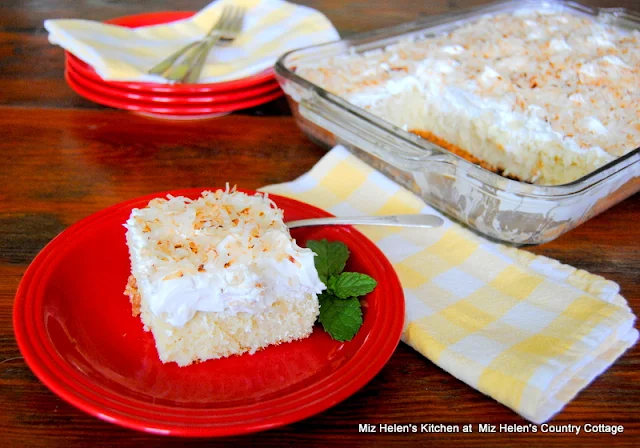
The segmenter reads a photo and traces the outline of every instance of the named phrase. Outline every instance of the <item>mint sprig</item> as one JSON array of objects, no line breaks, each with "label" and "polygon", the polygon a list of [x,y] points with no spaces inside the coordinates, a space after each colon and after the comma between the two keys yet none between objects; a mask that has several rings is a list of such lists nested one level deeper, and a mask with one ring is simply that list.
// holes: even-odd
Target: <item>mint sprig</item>
[{"label": "mint sprig", "polygon": [[323,294],[319,297],[320,307],[320,313],[319,320],[323,327],[333,339],[342,342],[351,340],[357,333],[363,323],[361,306],[358,298],[340,299],[330,294]]},{"label": "mint sprig", "polygon": [[365,274],[354,272],[343,272],[337,276],[331,276],[326,283],[328,283],[327,287],[340,299],[347,299],[351,297],[355,297],[367,294],[373,290],[377,284],[376,280]]},{"label": "mint sprig", "polygon": [[340,274],[343,270],[350,254],[346,245],[341,242],[330,242],[325,239],[319,241],[311,240],[307,242],[307,247],[311,249],[317,255],[314,259],[315,266],[321,281],[325,284],[331,276]]},{"label": "mint sprig", "polygon": [[377,286],[376,280],[365,274],[354,272],[343,272],[350,254],[346,245],[340,241],[331,242],[325,240],[311,240],[307,242],[307,247],[314,251],[316,255],[314,262],[320,278],[328,288],[319,296],[320,310],[319,321],[333,339],[341,342],[349,341],[356,335],[363,323],[361,305],[359,297],[369,293]]}]

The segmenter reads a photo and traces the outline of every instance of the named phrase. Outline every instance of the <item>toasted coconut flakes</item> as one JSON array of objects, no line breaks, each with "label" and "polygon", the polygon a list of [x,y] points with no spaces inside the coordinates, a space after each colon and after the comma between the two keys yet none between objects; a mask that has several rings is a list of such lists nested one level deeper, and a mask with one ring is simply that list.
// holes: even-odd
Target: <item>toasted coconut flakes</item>
[{"label": "toasted coconut flakes", "polygon": [[246,264],[266,252],[273,251],[273,259],[286,258],[289,254],[273,240],[289,233],[282,220],[283,214],[265,194],[249,195],[227,189],[214,192],[205,191],[199,199],[193,200],[181,197],[151,200],[149,207],[134,210],[129,224],[149,229],[144,235],[149,240],[145,247],[145,256],[153,260],[151,269],[159,274],[161,279],[168,280],[205,271],[226,268],[238,263]]},{"label": "toasted coconut flakes", "polygon": [[[499,102],[525,114],[530,107],[538,107],[537,116],[550,124],[551,128],[587,150],[603,150],[614,156],[620,156],[640,147],[640,131],[636,126],[640,111],[640,31],[620,28],[569,12],[543,13],[531,11],[526,13],[488,15],[442,35],[407,39],[385,49],[337,56],[317,63],[298,67],[297,74],[347,99],[356,94],[366,95],[378,84],[403,81],[408,75],[420,77],[421,70],[430,84],[468,91],[480,98]],[[607,133],[592,133],[582,125],[589,116],[603,123]],[[493,79],[481,79],[486,66],[499,75]],[[566,98],[578,104],[568,114]],[[455,69],[447,70],[447,63],[454,63]],[[375,114],[375,107],[364,107]],[[450,52],[453,47],[464,50]]]},{"label": "toasted coconut flakes", "polygon": [[141,297],[138,290],[136,280],[134,276],[130,274],[124,293],[129,297],[132,308],[132,316],[136,317],[140,314],[141,306]]},{"label": "toasted coconut flakes", "polygon": [[178,271],[176,272],[171,274],[164,277],[163,280],[169,280],[182,277],[184,275],[182,271]]}]

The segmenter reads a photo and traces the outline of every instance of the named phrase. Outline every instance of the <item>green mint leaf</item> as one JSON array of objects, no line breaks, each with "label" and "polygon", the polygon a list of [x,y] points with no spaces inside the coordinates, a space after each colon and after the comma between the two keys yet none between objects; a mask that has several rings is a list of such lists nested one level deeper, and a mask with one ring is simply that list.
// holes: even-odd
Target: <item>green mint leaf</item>
[{"label": "green mint leaf", "polygon": [[322,293],[319,298],[320,302],[320,311],[319,320],[323,327],[333,339],[342,342],[349,341],[356,335],[362,324],[362,312],[360,303],[357,298],[345,299],[339,299],[327,293]]},{"label": "green mint leaf", "polygon": [[330,242],[325,239],[319,241],[311,240],[307,242],[307,247],[317,254],[314,258],[314,263],[321,281],[325,283],[330,276],[340,274],[344,268],[349,255],[349,251],[346,245],[340,241]]},{"label": "green mint leaf", "polygon": [[327,282],[327,288],[336,296],[341,299],[346,299],[351,297],[355,297],[367,294],[375,288],[377,284],[376,280],[365,274],[354,272],[343,272],[337,276],[330,277]]}]

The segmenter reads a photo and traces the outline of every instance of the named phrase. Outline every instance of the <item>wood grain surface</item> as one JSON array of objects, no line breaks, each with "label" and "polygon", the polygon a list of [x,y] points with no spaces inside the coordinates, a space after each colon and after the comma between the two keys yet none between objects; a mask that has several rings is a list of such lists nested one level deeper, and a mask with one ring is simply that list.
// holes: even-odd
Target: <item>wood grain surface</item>
[{"label": "wood grain surface", "polygon": [[[63,81],[63,50],[48,43],[43,24],[44,18],[81,18],[99,20],[148,11],[197,10],[207,1],[161,0],[152,2],[117,0],[62,1],[6,0],[0,4],[0,320],[0,447],[13,447],[212,446],[222,445],[253,446],[408,446],[439,445],[480,446],[592,446],[640,444],[640,348],[634,347],[582,392],[553,421],[554,425],[595,423],[622,424],[625,432],[616,436],[588,434],[486,434],[477,432],[478,423],[506,424],[527,422],[509,410],[459,381],[401,343],[387,366],[363,389],[337,406],[303,421],[263,433],[238,437],[202,440],[165,438],[124,429],[90,416],[63,401],[36,378],[22,358],[15,341],[11,321],[14,296],[23,273],[34,257],[54,236],[78,220],[115,203],[152,192],[176,188],[218,186],[227,182],[251,189],[269,184],[291,180],[309,170],[325,152],[300,133],[283,100],[217,119],[177,122],[147,118],[93,104],[75,94]],[[618,282],[633,311],[640,312],[640,198],[637,194],[551,243],[528,249]],[[476,0],[386,1],[307,0],[298,2],[324,11],[343,35],[399,24],[424,15],[438,14],[482,3]],[[474,424],[473,434],[358,434],[358,423],[429,423]],[[640,9],[638,0],[587,3]]]}]

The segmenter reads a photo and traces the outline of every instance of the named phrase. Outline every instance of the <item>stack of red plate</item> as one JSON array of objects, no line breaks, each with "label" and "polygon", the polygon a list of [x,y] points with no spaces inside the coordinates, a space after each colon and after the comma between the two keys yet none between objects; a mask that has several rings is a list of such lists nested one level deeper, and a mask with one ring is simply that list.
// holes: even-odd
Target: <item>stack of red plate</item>
[{"label": "stack of red plate", "polygon": [[[70,87],[80,95],[94,102],[108,106],[166,118],[200,118],[227,114],[233,111],[261,105],[280,97],[283,93],[275,79],[273,70],[269,69],[256,75],[222,83],[198,84],[166,84],[131,82],[117,82],[104,80],[95,72],[93,68],[70,53],[66,52],[66,63],[65,78]],[[192,16],[194,12],[162,12],[123,17],[108,21],[108,23],[131,27],[148,26],[182,19]]]}]

